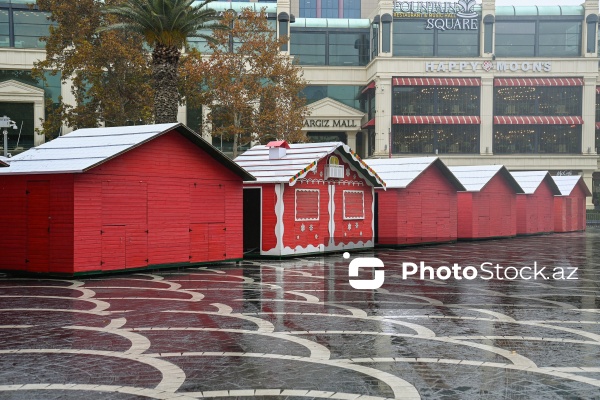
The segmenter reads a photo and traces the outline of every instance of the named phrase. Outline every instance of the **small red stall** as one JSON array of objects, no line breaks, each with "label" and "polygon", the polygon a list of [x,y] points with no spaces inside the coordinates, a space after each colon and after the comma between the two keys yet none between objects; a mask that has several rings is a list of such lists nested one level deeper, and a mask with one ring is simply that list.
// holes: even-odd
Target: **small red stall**
[{"label": "small red stall", "polygon": [[277,257],[353,249],[369,248],[374,246],[373,187],[383,187],[385,182],[346,145],[340,142],[292,144],[282,141],[253,147],[235,159],[238,164],[257,178],[257,182],[246,182],[244,189],[244,249],[249,255],[254,254]]},{"label": "small red stall", "polygon": [[553,176],[554,181],[562,194],[554,197],[554,226],[555,232],[565,232],[582,231],[586,229],[586,197],[592,195],[589,189],[581,176],[577,175],[571,176]]},{"label": "small red stall", "polygon": [[63,136],[11,158],[7,167],[0,168],[0,188],[3,198],[3,211],[0,215],[3,237],[0,241],[0,270],[71,275],[155,267],[182,266],[211,261],[242,259],[242,184],[253,177],[195,133],[180,123],[156,125],[81,129]]},{"label": "small red stall", "polygon": [[366,161],[386,183],[386,190],[376,190],[376,244],[390,246],[457,241],[457,191],[465,191],[464,187],[441,160],[436,157],[411,158],[370,159]]},{"label": "small red stall", "polygon": [[458,220],[457,229],[458,239],[479,239],[516,236],[517,232],[517,221],[516,198],[517,193],[523,193],[523,190],[504,166],[500,165],[485,165],[481,166],[470,166],[450,167],[451,172],[457,177],[466,190],[458,193]]},{"label": "small red stall", "polygon": [[517,235],[525,235],[554,232],[554,196],[560,195],[560,191],[548,171],[519,171],[511,173],[515,179],[523,189],[525,193],[517,195]]}]

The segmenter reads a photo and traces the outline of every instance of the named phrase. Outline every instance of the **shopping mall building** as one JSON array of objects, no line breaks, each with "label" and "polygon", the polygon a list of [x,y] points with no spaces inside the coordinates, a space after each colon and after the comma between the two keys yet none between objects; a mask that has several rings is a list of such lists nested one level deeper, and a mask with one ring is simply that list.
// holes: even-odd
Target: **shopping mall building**
[{"label": "shopping mall building", "polygon": [[[597,152],[600,127],[600,86],[598,48],[598,0],[589,0],[579,6],[501,6],[487,0],[430,1],[280,0],[276,2],[221,2],[212,4],[220,10],[266,7],[271,25],[281,35],[289,32],[290,42],[282,50],[293,56],[302,67],[309,86],[304,90],[312,114],[304,121],[304,129],[313,141],[342,140],[366,157],[439,155],[448,165],[503,164],[512,170],[545,169],[557,174],[582,174],[589,186],[600,193],[600,171]],[[60,84],[60,76],[48,76],[49,87],[44,87],[27,76],[34,62],[44,56],[44,43],[38,39],[48,31],[47,15],[28,8],[25,0],[0,0],[0,113],[10,116],[22,129],[10,132],[9,150],[25,149],[43,141],[34,132],[44,114],[44,98],[73,100],[68,82]],[[204,111],[181,107],[180,120],[199,130]],[[190,44],[204,51],[205,44],[194,39]]]}]

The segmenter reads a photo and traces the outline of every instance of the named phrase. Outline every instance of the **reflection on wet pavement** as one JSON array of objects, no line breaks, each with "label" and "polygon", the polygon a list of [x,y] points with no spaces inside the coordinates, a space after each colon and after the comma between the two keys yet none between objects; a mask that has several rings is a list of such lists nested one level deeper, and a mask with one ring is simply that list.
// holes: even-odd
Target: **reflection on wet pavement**
[{"label": "reflection on wet pavement", "polygon": [[[355,290],[348,284],[348,261],[339,254],[282,261],[247,261],[237,264],[216,264],[193,269],[158,271],[80,279],[31,279],[0,275],[0,398],[191,399],[195,398],[380,399],[384,398],[427,399],[535,398],[554,399],[600,399],[600,229],[587,232],[398,249],[379,249],[369,253],[352,253],[350,258],[376,256],[385,263],[386,283],[378,290]],[[476,279],[422,280],[415,276],[402,279],[402,262],[423,262],[435,268],[455,264],[479,267],[483,262],[498,263],[505,270],[535,265],[546,268],[548,279]],[[571,281],[551,275],[557,266],[573,273]],[[372,276],[365,270],[361,279]]]}]

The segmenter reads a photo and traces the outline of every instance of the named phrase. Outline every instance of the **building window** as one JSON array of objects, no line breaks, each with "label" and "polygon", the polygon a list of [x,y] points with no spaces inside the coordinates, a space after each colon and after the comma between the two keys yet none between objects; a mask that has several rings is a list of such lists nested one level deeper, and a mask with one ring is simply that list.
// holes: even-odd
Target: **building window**
[{"label": "building window", "polygon": [[467,125],[453,124],[439,125],[409,124],[393,125],[392,138],[392,153],[397,154],[424,153],[429,154],[463,153],[464,154],[479,154],[479,136],[480,126],[477,124]]},{"label": "building window", "polygon": [[504,57],[575,57],[581,54],[582,20],[562,21],[551,20],[507,21],[496,20],[495,56]]},{"label": "building window", "polygon": [[9,33],[10,35],[9,20],[9,12],[6,10],[0,10],[0,47],[10,47],[10,38]]},{"label": "building window", "polygon": [[382,42],[381,51],[384,53],[389,53],[391,50],[391,32],[392,18],[389,14],[385,14],[381,17],[382,29],[381,33],[382,35]]},{"label": "building window", "polygon": [[343,219],[348,220],[365,219],[364,206],[364,191],[359,191],[343,190]]},{"label": "building window", "polygon": [[14,35],[14,45],[18,48],[45,48],[45,42],[41,41],[39,37],[48,36],[50,23],[47,18],[49,14],[47,13],[31,11],[13,11]]},{"label": "building window", "polygon": [[317,0],[301,0],[299,6],[300,17],[303,18],[316,18],[317,16]]},{"label": "building window", "polygon": [[494,115],[501,116],[509,116],[513,115],[524,116],[533,116],[537,115],[546,116],[580,116],[582,112],[582,86],[508,86],[506,87],[495,87],[494,92]]},{"label": "building window", "polygon": [[321,0],[321,13],[320,17],[323,18],[338,18],[340,17],[339,12],[339,4],[338,0]]},{"label": "building window", "polygon": [[393,115],[459,115],[478,116],[480,113],[480,87],[475,86],[396,86],[393,89]]},{"label": "building window", "polygon": [[433,56],[474,57],[479,56],[479,34],[478,30],[449,30],[443,31],[435,29],[425,30],[426,20],[402,19],[395,19],[393,29],[393,56],[402,56],[431,57]]},{"label": "building window", "polygon": [[320,191],[317,189],[295,189],[295,221],[319,221],[319,209]]},{"label": "building window", "polygon": [[328,97],[354,108],[358,110],[361,109],[361,102],[360,97],[362,86],[338,85],[310,85],[305,87],[302,93],[305,97],[308,104]]},{"label": "building window", "polygon": [[291,44],[290,53],[298,58],[298,63],[301,65],[326,65],[326,52],[327,48],[326,43],[326,32],[302,32],[294,31],[291,33],[290,42]]},{"label": "building window", "polygon": [[371,59],[372,59],[378,56],[378,52],[379,32],[379,16],[376,16],[372,25],[371,26]]},{"label": "building window", "polygon": [[494,34],[493,33],[494,23],[495,19],[493,15],[486,15],[483,20],[484,24],[484,53],[489,53],[487,54],[493,53],[493,38]]},{"label": "building window", "polygon": [[361,18],[361,1],[359,0],[344,0],[343,9],[343,18],[345,18],[356,19]]},{"label": "building window", "polygon": [[598,20],[598,16],[595,14],[591,14],[586,18],[587,30],[587,40],[586,53],[596,53],[596,41]]},{"label": "building window", "polygon": [[569,153],[573,154],[581,152],[581,125],[494,125],[494,135],[493,152],[497,154],[536,153]]}]

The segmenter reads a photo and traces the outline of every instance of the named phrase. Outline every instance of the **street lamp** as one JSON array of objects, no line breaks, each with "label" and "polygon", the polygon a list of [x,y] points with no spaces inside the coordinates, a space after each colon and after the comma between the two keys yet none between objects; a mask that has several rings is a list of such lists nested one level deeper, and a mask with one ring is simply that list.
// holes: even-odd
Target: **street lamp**
[{"label": "street lamp", "polygon": [[16,123],[6,116],[2,116],[4,117],[0,117],[0,128],[3,128],[4,142],[4,157],[8,157],[8,133],[7,128],[13,127],[11,128],[16,129],[18,129]]}]

